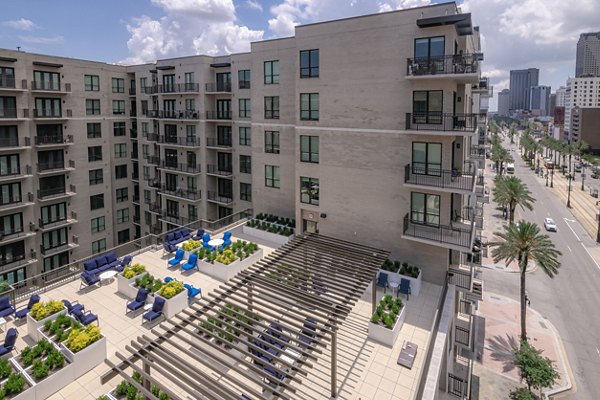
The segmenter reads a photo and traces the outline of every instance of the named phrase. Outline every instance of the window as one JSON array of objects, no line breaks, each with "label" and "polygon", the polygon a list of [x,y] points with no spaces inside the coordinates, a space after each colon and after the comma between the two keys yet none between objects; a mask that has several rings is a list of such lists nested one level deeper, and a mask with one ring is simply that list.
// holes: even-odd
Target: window
[{"label": "window", "polygon": [[105,230],[105,216],[95,218],[91,219],[91,232],[93,233],[97,233]]},{"label": "window", "polygon": [[42,242],[41,246],[44,252],[45,251],[56,248],[68,244],[67,233],[67,227],[45,232],[42,235]]},{"label": "window", "polygon": [[185,99],[185,110],[188,111],[192,111],[192,112],[196,110],[195,101],[195,99],[191,98],[193,99]]},{"label": "window", "polygon": [[0,87],[7,88],[15,88],[14,68],[6,67],[0,67]]},{"label": "window", "polygon": [[249,127],[239,127],[239,144],[243,146],[250,146],[251,144],[251,128]]},{"label": "window", "polygon": [[240,155],[239,162],[240,160],[240,173],[246,173],[250,174],[251,172],[251,156],[244,155]]},{"label": "window", "polygon": [[279,84],[279,63],[278,59],[273,61],[268,61],[264,62],[264,84]]},{"label": "window", "polygon": [[239,117],[242,118],[250,118],[251,116],[250,99],[239,99]]},{"label": "window", "polygon": [[95,75],[85,75],[84,78],[85,87],[85,91],[99,91],[99,76]]},{"label": "window", "polygon": [[150,180],[150,167],[148,166],[143,166],[143,179],[146,180]]},{"label": "window", "polygon": [[440,196],[431,194],[412,192],[411,195],[411,221],[415,223],[436,226],[440,226]]},{"label": "window", "polygon": [[319,163],[319,136],[300,136],[300,159],[302,162]]},{"label": "window", "polygon": [[[114,114],[118,114],[116,115],[125,114],[125,101],[123,100],[112,100],[113,115]],[[98,108],[99,110],[99,105]]]},{"label": "window", "polygon": [[112,92],[115,93],[124,93],[124,79],[120,78],[112,78]]},{"label": "window", "polygon": [[98,195],[94,195],[90,196],[90,210],[94,210],[104,208],[104,194],[96,194]]},{"label": "window", "polygon": [[90,170],[89,173],[89,186],[93,185],[102,184],[103,182],[103,170],[101,169],[96,169],[94,170]]},{"label": "window", "polygon": [[116,201],[117,203],[125,201],[129,200],[128,199],[128,188],[126,187],[124,188],[122,188],[116,189]]},{"label": "window", "polygon": [[217,126],[217,145],[220,146],[231,146],[232,144],[232,137],[231,126],[219,126],[221,125]]},{"label": "window", "polygon": [[230,71],[225,73],[217,73],[216,76],[217,92],[230,92],[231,90],[231,75]]},{"label": "window", "polygon": [[16,203],[21,202],[21,186],[20,181],[16,183],[11,183],[0,185],[0,205],[4,205]]},{"label": "window", "polygon": [[99,138],[102,136],[101,133],[101,124],[99,123],[87,123],[87,137],[90,138]]},{"label": "window", "polygon": [[319,120],[319,93],[305,93],[300,95],[300,120]]},{"label": "window", "polygon": [[42,207],[41,210],[41,224],[45,225],[56,222],[66,220],[67,218],[67,207],[66,202],[62,202],[64,203],[60,203]]},{"label": "window", "polygon": [[118,245],[126,243],[130,241],[130,233],[129,229],[125,229],[127,230],[118,231]]},{"label": "window", "polygon": [[129,210],[128,208],[124,208],[124,209],[117,210],[117,224],[119,224],[124,223],[129,221]]},{"label": "window", "polygon": [[198,219],[198,214],[197,207],[193,205],[189,205],[188,208],[188,219],[191,221],[197,221]]},{"label": "window", "polygon": [[279,166],[277,166],[265,165],[265,187],[279,188],[280,186]]},{"label": "window", "polygon": [[217,167],[218,171],[228,172],[232,172],[232,154],[230,153],[226,153],[218,152],[217,155]]},{"label": "window", "polygon": [[303,203],[315,205],[319,205],[319,179],[306,177],[300,177],[300,194],[301,192],[300,201]]},{"label": "window", "polygon": [[435,143],[413,142],[412,147],[412,173],[417,174],[441,176],[442,160],[442,143]]},{"label": "window", "polygon": [[319,77],[319,52],[318,48],[313,50],[308,50],[300,51],[300,78],[304,78]]},{"label": "window", "polygon": [[166,214],[169,216],[178,218],[179,214],[179,203],[176,201],[166,199]]},{"label": "window", "polygon": [[[35,111],[35,117],[61,117],[61,103],[60,99],[50,98],[36,98],[35,101],[36,106]],[[6,100],[5,102],[4,109],[12,107],[6,107]],[[14,109],[14,105],[12,108]]]},{"label": "window", "polygon": [[16,214],[7,215],[0,217],[0,232],[5,236],[23,232],[23,213],[14,213]]},{"label": "window", "polygon": [[127,144],[125,143],[116,143],[118,144],[114,144],[115,159],[116,158],[122,158],[127,156]]},{"label": "window", "polygon": [[[0,156],[0,177],[7,176],[16,175],[20,175],[20,159],[18,154],[13,154],[11,155],[4,155]],[[44,162],[40,162],[40,166],[44,165],[45,169],[50,169],[58,166],[60,160],[58,160],[59,156],[62,160],[62,151],[58,151],[60,154],[55,163],[54,161],[53,152],[38,152],[38,160]],[[43,153],[50,153],[50,157],[44,157]]]},{"label": "window", "polygon": [[217,119],[231,119],[231,100],[217,100],[217,116],[216,114]]},{"label": "window", "polygon": [[247,183],[240,182],[240,200],[247,201],[252,201],[251,184]]},{"label": "window", "polygon": [[44,258],[43,272],[47,272],[63,266],[69,264],[69,251],[57,254],[52,256]]},{"label": "window", "polygon": [[14,243],[7,244],[0,247],[0,266],[2,266],[25,259],[25,240]]},{"label": "window", "polygon": [[417,123],[436,124],[442,124],[442,109],[443,103],[442,99],[443,95],[443,91],[413,91],[413,122]]},{"label": "window", "polygon": [[146,77],[142,77],[139,79],[140,83],[140,90],[144,93],[145,93],[145,89],[147,86],[147,79]]},{"label": "window", "polygon": [[[184,80],[186,84],[192,84],[196,82],[195,81],[194,72],[186,72],[184,75]],[[190,90],[191,86],[189,87],[186,85],[186,88]]]},{"label": "window", "polygon": [[414,46],[414,57],[417,59],[443,58],[445,54],[445,39],[443,35],[439,37],[422,38],[415,39]]},{"label": "window", "polygon": [[188,190],[195,191],[197,190],[197,178],[192,176],[188,176],[187,179],[187,186]]},{"label": "window", "polygon": [[176,90],[175,79],[175,75],[173,74],[169,74],[171,75],[164,75],[162,76],[163,88],[163,92],[166,93],[175,92]]},{"label": "window", "polygon": [[264,132],[265,140],[265,153],[271,153],[278,154],[280,153],[280,149],[279,132],[277,131],[266,131]]},{"label": "window", "polygon": [[60,90],[60,77],[59,73],[54,72],[38,71],[34,71],[34,89],[43,90],[49,90],[56,91]]},{"label": "window", "polygon": [[100,161],[102,160],[102,146],[90,146],[92,147],[88,147],[88,160],[89,162]]},{"label": "window", "polygon": [[0,126],[0,145],[4,147],[13,147],[18,146],[19,142],[18,133],[18,129],[16,125],[11,126]]},{"label": "window", "polygon": [[86,115],[100,115],[100,100],[96,99],[86,99]]},{"label": "window", "polygon": [[265,96],[264,99],[264,119],[279,119],[279,96]]},{"label": "window", "polygon": [[115,179],[122,179],[127,178],[127,166],[126,164],[124,165],[119,165],[115,166]]},{"label": "window", "polygon": [[251,74],[250,70],[238,70],[238,75],[239,89],[250,89],[251,87],[251,82],[250,84],[251,78]]},{"label": "window", "polygon": [[147,144],[142,144],[142,154],[144,159],[147,159],[149,156],[149,145]]},{"label": "window", "polygon": [[106,239],[103,238],[92,242],[92,254],[95,254],[103,252],[106,250]]},{"label": "window", "polygon": [[114,136],[118,137],[122,136],[126,136],[126,123],[124,122],[114,122],[113,125],[113,130]]},{"label": "window", "polygon": [[151,202],[151,191],[147,190],[144,190],[144,201],[146,204],[150,204]]}]

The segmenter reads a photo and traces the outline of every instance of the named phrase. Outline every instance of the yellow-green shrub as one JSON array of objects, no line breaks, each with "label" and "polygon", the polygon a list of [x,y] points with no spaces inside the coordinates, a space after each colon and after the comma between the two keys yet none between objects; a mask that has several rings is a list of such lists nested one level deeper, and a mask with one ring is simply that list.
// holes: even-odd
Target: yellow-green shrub
[{"label": "yellow-green shrub", "polygon": [[32,308],[30,312],[31,317],[38,321],[39,321],[47,317],[63,310],[65,305],[60,301],[56,300],[51,300],[47,302],[39,302],[35,304]]},{"label": "yellow-green shrub", "polygon": [[234,252],[230,249],[226,249],[223,253],[219,254],[216,258],[215,261],[222,263],[225,265],[228,265],[237,259],[237,257]]},{"label": "yellow-green shrub", "polygon": [[130,267],[128,266],[124,268],[122,274],[126,279],[130,279],[146,271],[146,267],[143,264],[137,263]]},{"label": "yellow-green shrub", "polygon": [[186,251],[191,251],[197,249],[201,247],[201,242],[190,239],[182,244],[182,249]]},{"label": "yellow-green shrub", "polygon": [[72,329],[67,339],[64,343],[66,347],[74,353],[76,353],[80,351],[96,341],[100,339],[101,335],[100,328],[94,325],[89,325],[81,329]]},{"label": "yellow-green shrub", "polygon": [[159,295],[164,298],[166,299],[170,299],[184,290],[183,282],[175,280],[173,280],[168,283],[162,286],[159,291]]}]

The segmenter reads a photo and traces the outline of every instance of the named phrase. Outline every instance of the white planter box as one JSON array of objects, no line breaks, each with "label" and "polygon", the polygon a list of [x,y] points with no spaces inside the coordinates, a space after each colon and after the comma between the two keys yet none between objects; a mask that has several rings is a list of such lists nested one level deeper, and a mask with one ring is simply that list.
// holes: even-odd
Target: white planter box
[{"label": "white planter box", "polygon": [[394,326],[391,330],[380,324],[375,324],[369,321],[368,334],[368,338],[390,347],[394,347],[393,346],[396,340],[399,335],[400,331],[405,319],[406,311],[406,304],[402,308],[397,320]]},{"label": "white planter box", "polygon": [[76,353],[71,352],[64,344],[60,345],[62,351],[66,358],[73,364],[74,372],[74,379],[77,379],[94,368],[101,363],[107,358],[107,344],[106,337],[101,336],[101,338],[84,349]]},{"label": "white planter box", "polygon": [[165,299],[165,304],[163,310],[163,312],[166,318],[169,319],[186,308],[188,305],[187,290],[184,289],[182,292],[169,299]]},{"label": "white planter box", "polygon": [[[8,360],[12,365],[15,371],[22,374],[26,382],[25,389],[20,393],[16,396],[12,397],[11,400],[30,400],[35,398],[35,391],[34,387],[35,383],[33,380],[28,374],[24,372],[23,368],[19,365],[16,359],[18,357],[12,357]],[[1,382],[6,383],[6,379]]]},{"label": "white planter box", "polygon": [[419,275],[416,279],[406,275],[402,275],[398,273],[394,273],[381,269],[380,268],[379,273],[386,273],[388,276],[388,282],[390,281],[401,282],[402,278],[410,281],[412,283],[410,284],[411,290],[411,295],[417,296],[419,295],[422,283],[422,269],[419,270]]},{"label": "white planter box", "polygon": [[132,278],[128,279],[124,277],[121,273],[117,274],[118,293],[122,294],[128,298],[135,298],[137,293],[137,289],[133,288],[130,284],[134,283],[137,278],[140,278],[147,274],[147,272],[143,272],[142,274],[137,275]]},{"label": "white planter box", "polygon": [[39,332],[39,328],[43,326],[46,321],[56,319],[60,315],[68,313],[66,308],[61,311],[57,313],[51,315],[45,318],[40,321],[37,321],[28,314],[27,315],[27,325],[28,335],[32,338],[34,342],[38,342],[42,337]]},{"label": "white planter box", "polygon": [[[48,398],[53,394],[70,384],[76,379],[74,375],[75,372],[72,364],[65,360],[65,363],[61,369],[53,373],[34,385],[32,388],[35,395],[35,400],[43,400]],[[30,375],[31,367],[29,367],[23,372],[30,377],[29,378],[31,382],[35,382],[33,376]]]},{"label": "white planter box", "polygon": [[209,263],[205,261],[199,261],[199,270],[220,281],[225,282],[229,280],[238,273],[246,269],[262,258],[263,254],[263,249],[258,247],[257,251],[248,257],[242,260],[239,259],[228,265],[223,264],[219,262]]},{"label": "white planter box", "polygon": [[255,228],[250,227],[245,224],[242,228],[242,233],[246,234],[282,245],[293,239],[296,236],[293,234],[289,236],[284,236],[274,233],[265,231]]}]

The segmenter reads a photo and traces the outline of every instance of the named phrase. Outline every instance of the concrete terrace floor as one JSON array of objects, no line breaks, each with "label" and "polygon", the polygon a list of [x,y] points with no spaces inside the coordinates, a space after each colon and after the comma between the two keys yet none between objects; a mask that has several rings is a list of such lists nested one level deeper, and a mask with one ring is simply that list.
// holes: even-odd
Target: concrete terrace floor
[{"label": "concrete terrace floor", "polygon": [[[390,348],[367,339],[367,330],[371,309],[369,288],[362,296],[338,333],[338,398],[350,400],[384,400],[393,399],[406,400],[415,399],[431,327],[442,287],[424,282],[419,296],[411,296],[408,302],[406,319],[394,347]],[[107,337],[107,352],[109,360],[118,361],[115,352],[128,355],[125,346],[140,335],[152,335],[149,328],[142,324],[142,313],[137,313],[135,317],[125,316],[126,298],[117,292],[117,280],[79,292],[80,281],[76,280],[40,295],[43,302],[52,299],[77,300],[93,313],[98,314],[102,333]],[[156,277],[169,276],[201,288],[205,296],[222,283],[196,271],[184,276],[179,269],[168,269],[161,250],[147,251],[134,257],[133,262],[145,264],[148,271]],[[71,399],[86,400],[95,399],[113,389],[123,379],[119,376],[102,386],[99,377],[110,369],[103,362],[93,370],[57,392],[50,399]],[[308,376],[303,378],[302,385],[297,384],[297,399],[330,399],[330,353],[326,348],[308,372]],[[418,345],[418,352],[411,371],[395,363],[405,339]],[[278,246],[243,234],[239,227],[233,230],[234,239],[251,240],[259,244],[265,257]],[[17,351],[33,342],[27,335],[27,323],[15,323],[10,319],[7,327],[16,327],[19,331]],[[384,295],[380,289],[378,298]]]}]

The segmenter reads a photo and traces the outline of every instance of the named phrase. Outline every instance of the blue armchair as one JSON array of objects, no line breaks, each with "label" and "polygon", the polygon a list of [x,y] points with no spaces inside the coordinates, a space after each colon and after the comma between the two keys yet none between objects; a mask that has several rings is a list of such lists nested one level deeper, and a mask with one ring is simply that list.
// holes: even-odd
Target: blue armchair
[{"label": "blue armchair", "polygon": [[115,267],[115,269],[117,272],[121,272],[123,271],[125,267],[130,265],[132,261],[132,256],[128,255],[129,256],[125,256],[120,262],[120,264]]},{"label": "blue armchair", "polygon": [[92,286],[99,283],[100,281],[99,277],[95,274],[88,271],[84,271],[81,275],[81,279],[80,290],[83,288]]},{"label": "blue armchair", "polygon": [[228,231],[224,233],[223,237],[224,243],[219,247],[222,249],[224,249],[226,247],[231,245],[232,244],[231,237],[232,235],[230,231]]},{"label": "blue armchair", "polygon": [[181,267],[183,271],[188,271],[192,269],[197,268],[197,255],[195,254],[191,254],[189,258],[185,264]]},{"label": "blue armchair", "polygon": [[40,299],[39,295],[35,294],[33,294],[30,298],[28,303],[26,307],[19,310],[15,312],[15,318],[18,319],[25,318],[33,306],[34,305],[40,301]]},{"label": "blue armchair", "polygon": [[4,344],[0,346],[0,356],[2,356],[11,352],[14,348],[18,335],[18,331],[14,328],[10,328],[7,333]]},{"label": "blue armchair", "polygon": [[153,321],[161,316],[164,316],[163,310],[165,302],[165,299],[161,297],[156,297],[153,304],[152,309],[143,315],[143,319],[149,321],[147,322],[151,322]]},{"label": "blue armchair", "polygon": [[69,300],[63,299],[62,301],[65,306],[66,307],[69,314],[72,315],[75,310],[85,311],[85,306],[81,304],[76,301],[70,302]]},{"label": "blue armchair", "polygon": [[163,248],[165,253],[170,254],[176,251],[178,247],[173,244],[165,242],[164,244],[163,242]]},{"label": "blue armchair", "polygon": [[202,240],[203,234],[204,236],[205,230],[201,228],[197,230],[196,235],[195,233],[192,237],[193,240],[199,241],[197,240]]},{"label": "blue armchair", "polygon": [[410,280],[403,278],[401,278],[400,286],[398,288],[398,295],[399,293],[406,294],[407,296],[407,300],[409,300],[409,296],[411,293]]},{"label": "blue armchair", "polygon": [[5,296],[0,298],[0,317],[6,317],[12,315],[15,311],[15,309],[11,304],[8,296]]},{"label": "blue armchair", "polygon": [[72,314],[82,325],[86,326],[95,321],[99,327],[99,323],[98,316],[96,315],[91,313],[90,311],[84,312],[81,310],[74,310]]},{"label": "blue armchair", "polygon": [[196,288],[190,284],[184,283],[184,287],[187,289],[188,293],[188,300],[192,300],[198,295],[200,295],[202,298],[202,293],[200,288]]},{"label": "blue armchair", "polygon": [[384,272],[380,272],[376,283],[377,287],[382,287],[384,288],[384,292],[385,294],[388,284],[388,274]]},{"label": "blue armchair", "polygon": [[202,237],[202,245],[203,247],[212,251],[215,249],[211,246],[210,246],[208,242],[211,240],[210,235],[211,234],[205,233]]},{"label": "blue armchair", "polygon": [[126,314],[131,311],[135,311],[140,309],[145,305],[149,292],[148,290],[144,288],[140,288],[137,293],[136,298],[127,302],[126,307]]},{"label": "blue armchair", "polygon": [[168,261],[168,265],[171,266],[178,266],[183,260],[184,254],[185,256],[185,251],[182,249],[178,249],[175,254],[174,258],[169,259]]}]

